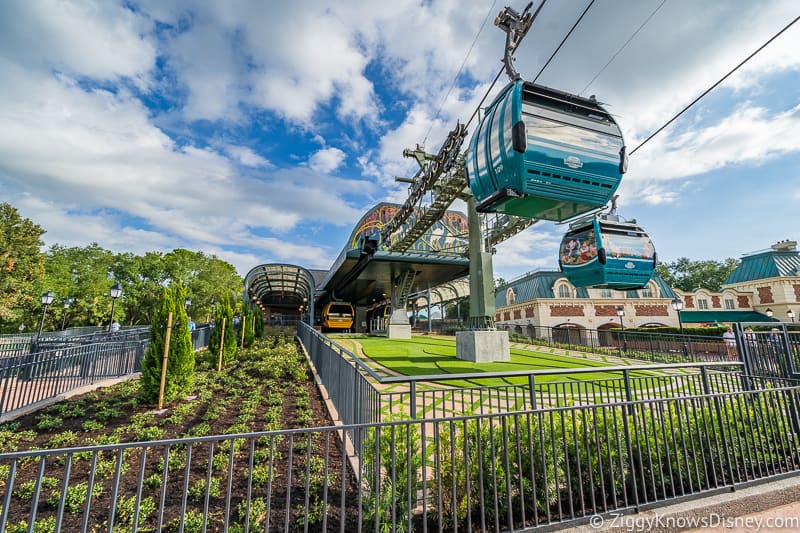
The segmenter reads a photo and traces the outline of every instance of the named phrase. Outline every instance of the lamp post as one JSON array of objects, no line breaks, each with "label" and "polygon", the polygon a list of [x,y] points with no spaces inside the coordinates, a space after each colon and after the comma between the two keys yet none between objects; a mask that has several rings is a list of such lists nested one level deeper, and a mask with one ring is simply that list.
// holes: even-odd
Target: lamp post
[{"label": "lamp post", "polygon": [[75,300],[74,298],[70,297],[71,298],[66,298],[63,302],[63,308],[61,328],[59,329],[63,330],[65,329],[65,325],[67,312],[70,306]]},{"label": "lamp post", "polygon": [[687,346],[686,341],[684,337],[684,332],[682,322],[681,311],[684,306],[683,301],[677,297],[672,300],[671,304],[673,308],[676,312],[678,317],[679,322],[680,334],[682,338],[682,351],[684,356],[687,356]]},{"label": "lamp post", "polygon": [[791,322],[794,323],[795,315],[794,311],[791,309],[790,308],[787,312],[787,317],[790,318]]},{"label": "lamp post", "polygon": [[122,293],[122,288],[117,281],[114,285],[112,285],[109,292],[112,299],[112,303],[111,316],[108,328],[109,333],[111,331],[114,319],[114,315],[116,299],[120,297]]},{"label": "lamp post", "polygon": [[53,301],[55,297],[54,292],[48,291],[43,293],[41,297],[41,302],[43,305],[43,311],[38,330],[37,337],[41,335],[43,329],[43,325],[46,313],[48,307]]},{"label": "lamp post", "polygon": [[621,332],[623,339],[623,351],[627,351],[627,345],[624,332],[624,328],[623,317],[625,313],[624,309],[621,305],[616,308],[616,313],[619,318],[621,327]]},{"label": "lamp post", "polygon": [[191,305],[192,301],[190,297],[186,297],[185,302],[185,308],[187,308]]}]

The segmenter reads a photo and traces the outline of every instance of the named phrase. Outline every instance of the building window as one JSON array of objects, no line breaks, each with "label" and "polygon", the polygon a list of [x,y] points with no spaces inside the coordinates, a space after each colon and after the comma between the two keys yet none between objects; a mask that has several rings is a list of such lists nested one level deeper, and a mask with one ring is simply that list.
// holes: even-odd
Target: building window
[{"label": "building window", "polygon": [[698,309],[703,310],[707,310],[709,309],[708,300],[704,298],[698,298],[697,302],[698,306]]},{"label": "building window", "polygon": [[507,305],[515,305],[515,293],[513,288],[509,287],[507,290],[506,295]]},{"label": "building window", "polygon": [[606,289],[608,288],[604,289],[601,289],[600,296],[604,298],[610,298],[612,297],[612,293],[611,289]]},{"label": "building window", "polygon": [[570,288],[565,284],[561,284],[560,286],[559,284],[558,294],[560,298],[568,298],[572,297]]},{"label": "building window", "polygon": [[651,298],[654,296],[652,286],[648,285],[642,289],[641,290],[641,297],[646,298]]},{"label": "building window", "polygon": [[724,301],[724,308],[727,310],[731,310],[735,309],[735,304],[733,299],[731,298],[725,298]]}]

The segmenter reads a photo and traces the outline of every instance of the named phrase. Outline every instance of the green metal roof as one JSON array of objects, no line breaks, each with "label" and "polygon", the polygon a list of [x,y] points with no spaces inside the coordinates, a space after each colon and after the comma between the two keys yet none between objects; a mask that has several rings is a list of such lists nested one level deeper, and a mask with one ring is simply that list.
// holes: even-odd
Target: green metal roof
[{"label": "green metal roof", "polygon": [[[553,291],[553,287],[556,281],[563,277],[563,273],[556,271],[538,271],[526,275],[497,288],[496,295],[496,307],[507,306],[507,288],[512,287],[515,293],[515,303],[517,304],[537,299],[553,299],[558,298]],[[659,277],[655,275],[653,279],[657,286],[662,298],[676,298],[676,293]],[[587,288],[577,288],[575,298],[582,299],[589,299]],[[640,298],[638,291],[627,291],[626,298]]]},{"label": "green metal roof", "polygon": [[800,254],[796,251],[784,251],[768,250],[768,251],[743,257],[741,262],[725,281],[724,285],[778,277],[789,277],[800,276]]},{"label": "green metal roof", "polygon": [[680,316],[683,323],[688,324],[721,322],[719,323],[748,322],[777,322],[778,320],[774,318],[770,318],[761,313],[753,311],[717,311],[713,310],[693,311],[685,311],[680,311]]}]

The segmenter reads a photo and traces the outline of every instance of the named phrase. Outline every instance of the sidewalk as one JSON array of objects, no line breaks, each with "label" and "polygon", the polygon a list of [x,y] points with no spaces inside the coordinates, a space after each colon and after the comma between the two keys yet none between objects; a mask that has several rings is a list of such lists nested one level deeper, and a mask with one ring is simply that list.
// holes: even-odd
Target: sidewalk
[{"label": "sidewalk", "polygon": [[791,532],[800,531],[800,474],[783,479],[751,486],[737,490],[636,513],[614,514],[592,520],[590,524],[560,529],[559,531],[571,533],[582,533],[603,532],[616,533],[637,531],[663,533],[686,532],[690,533],[711,532],[739,533],[752,532]]}]

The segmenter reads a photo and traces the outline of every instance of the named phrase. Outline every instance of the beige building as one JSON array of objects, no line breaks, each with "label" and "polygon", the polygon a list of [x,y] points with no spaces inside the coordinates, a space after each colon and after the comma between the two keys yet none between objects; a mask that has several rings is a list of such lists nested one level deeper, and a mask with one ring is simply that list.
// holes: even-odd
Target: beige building
[{"label": "beige building", "polygon": [[796,241],[787,240],[776,243],[766,250],[744,255],[740,264],[726,280],[720,292],[713,292],[703,289],[687,292],[671,288],[657,276],[644,289],[632,291],[617,291],[608,289],[576,288],[558,271],[542,271],[529,273],[499,288],[496,295],[496,321],[499,327],[523,332],[526,326],[539,326],[559,328],[606,329],[620,327],[620,322],[626,327],[671,326],[677,328],[680,324],[674,300],[680,300],[682,324],[693,326],[739,322],[760,322],[772,320],[795,322],[800,316],[800,258]]}]

